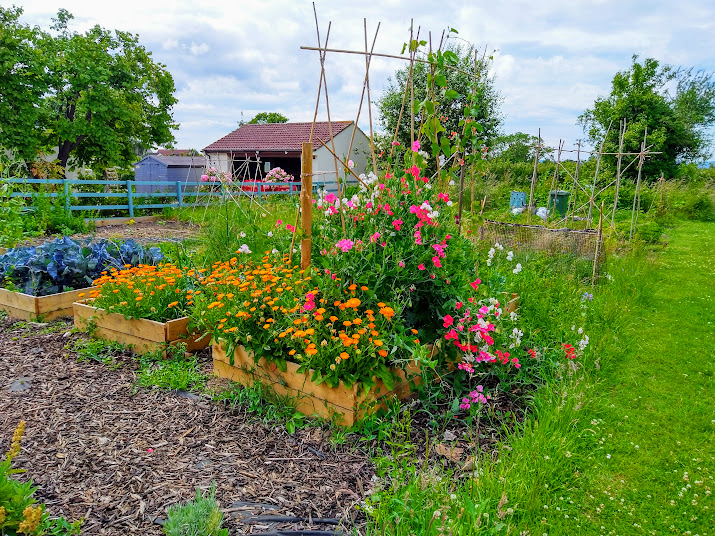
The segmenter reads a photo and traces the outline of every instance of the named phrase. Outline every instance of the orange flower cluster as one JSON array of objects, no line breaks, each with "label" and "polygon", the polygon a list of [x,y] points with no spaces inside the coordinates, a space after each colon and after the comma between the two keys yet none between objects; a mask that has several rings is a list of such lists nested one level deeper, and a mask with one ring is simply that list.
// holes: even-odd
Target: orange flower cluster
[{"label": "orange flower cluster", "polygon": [[[94,283],[95,288],[89,292],[88,301],[94,306],[124,315],[129,318],[145,318],[158,321],[164,321],[186,316],[187,310],[193,299],[193,287],[197,285],[197,274],[192,270],[186,272],[174,265],[166,263],[158,266],[142,265],[135,266],[127,265],[122,270],[112,269],[103,273]],[[85,297],[80,293],[79,298]]]},{"label": "orange flower cluster", "polygon": [[302,369],[318,371],[329,384],[338,384],[341,380],[352,382],[372,377],[374,367],[387,361],[388,350],[380,334],[395,314],[395,309],[380,301],[378,313],[364,306],[365,293],[370,290],[365,286],[346,285],[334,281],[325,289],[319,276],[315,281],[311,275],[284,260],[283,264],[272,264],[267,256],[259,263],[240,263],[236,258],[214,265],[210,274],[201,281],[206,290],[204,298],[196,300],[196,307],[191,318],[200,326],[213,329],[215,339],[228,341],[233,346],[242,345],[254,352],[254,356],[276,361],[289,359],[300,364]]}]

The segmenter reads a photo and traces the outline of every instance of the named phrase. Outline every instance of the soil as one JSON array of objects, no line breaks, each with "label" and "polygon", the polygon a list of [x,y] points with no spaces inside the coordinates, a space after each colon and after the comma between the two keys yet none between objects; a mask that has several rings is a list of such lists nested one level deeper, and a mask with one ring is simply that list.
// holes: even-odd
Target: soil
[{"label": "soil", "polygon": [[116,370],[95,361],[79,361],[71,349],[73,339],[85,336],[71,333],[71,324],[63,321],[40,325],[3,319],[0,324],[0,452],[7,451],[13,430],[21,419],[27,422],[21,451],[14,464],[38,485],[37,500],[46,503],[52,515],[63,515],[71,520],[85,518],[82,534],[111,535],[160,535],[167,507],[193,499],[196,487],[206,490],[215,481],[217,498],[225,513],[225,524],[232,534],[255,534],[280,530],[310,529],[334,532],[337,522],[350,527],[360,514],[357,507],[372,484],[375,470],[368,457],[345,446],[332,447],[321,428],[306,428],[289,435],[283,427],[267,427],[240,410],[188,393],[136,388],[132,357]]},{"label": "soil", "polygon": [[[70,237],[74,240],[83,240],[89,238],[96,240],[103,239],[133,239],[137,242],[145,245],[160,242],[174,242],[197,237],[200,232],[200,227],[193,223],[171,220],[164,221],[160,220],[152,222],[138,222],[131,224],[114,225],[98,227],[91,233],[74,234]],[[36,237],[23,241],[20,245],[24,246],[31,245],[40,245],[55,238],[53,237]]]}]

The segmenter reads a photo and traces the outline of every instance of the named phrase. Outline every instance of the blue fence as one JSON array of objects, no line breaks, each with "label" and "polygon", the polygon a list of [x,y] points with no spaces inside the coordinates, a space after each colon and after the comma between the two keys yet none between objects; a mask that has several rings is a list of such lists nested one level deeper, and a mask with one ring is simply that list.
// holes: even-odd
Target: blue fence
[{"label": "blue fence", "polygon": [[[10,178],[2,181],[14,185],[41,185],[61,187],[62,192],[43,192],[42,195],[53,198],[64,197],[67,211],[127,210],[131,218],[135,210],[148,209],[178,208],[204,206],[213,199],[224,199],[228,196],[248,196],[261,200],[273,195],[295,195],[300,193],[301,185],[297,183],[284,184],[247,181],[233,183],[228,185],[202,182],[133,181],[103,180],[34,179]],[[116,188],[124,188],[127,192],[77,192],[72,190],[75,185],[79,186],[100,185]],[[126,200],[125,204],[74,205],[72,199],[106,199]],[[173,191],[164,191],[153,193],[138,193],[134,190],[138,184],[155,186],[159,189],[170,189]],[[25,190],[16,186],[10,197],[30,197],[39,193]],[[134,201],[148,198],[168,198],[161,203],[135,204]]]}]

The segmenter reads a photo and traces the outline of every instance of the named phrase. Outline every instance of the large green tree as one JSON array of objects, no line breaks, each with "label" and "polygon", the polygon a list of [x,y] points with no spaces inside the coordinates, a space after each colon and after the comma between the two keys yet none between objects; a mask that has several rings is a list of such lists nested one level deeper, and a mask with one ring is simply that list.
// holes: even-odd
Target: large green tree
[{"label": "large green tree", "polygon": [[[589,139],[596,146],[605,139],[604,152],[617,152],[619,144],[619,123],[625,119],[627,127],[624,138],[624,152],[638,152],[647,128],[647,143],[651,151],[662,153],[648,158],[644,166],[646,179],[655,180],[663,173],[667,176],[673,176],[678,163],[707,157],[712,151],[710,130],[715,122],[715,82],[710,73],[688,69],[677,69],[669,65],[661,65],[657,60],[650,58],[640,62],[635,54],[630,69],[619,72],[614,76],[610,95],[597,98],[593,107],[587,110],[578,119]],[[633,177],[635,166],[631,166],[627,174]],[[612,165],[616,158],[610,155],[607,159]]]},{"label": "large green tree", "polygon": [[13,149],[29,163],[36,158],[39,151],[50,152],[56,149],[61,167],[84,165],[96,168],[131,165],[135,158],[134,147],[139,144],[145,147],[170,144],[174,141],[172,130],[178,126],[173,122],[172,107],[177,102],[173,95],[175,88],[173,78],[163,65],[154,61],[148,51],[140,45],[137,36],[121,31],[110,31],[97,26],[82,34],[70,31],[67,25],[73,16],[61,8],[49,32],[20,24],[21,8],[0,8],[0,44],[9,43],[11,48],[0,50],[0,145]]},{"label": "large green tree", "polygon": [[[443,125],[447,134],[453,131],[461,133],[462,129],[458,123],[464,116],[463,111],[467,102],[467,95],[476,92],[477,113],[474,117],[482,127],[481,136],[485,145],[489,146],[498,135],[502,120],[499,108],[502,99],[494,86],[494,80],[489,74],[491,58],[478,55],[475,62],[475,48],[451,44],[445,49],[459,58],[454,65],[457,69],[445,69],[446,82],[445,87],[457,93],[456,98],[442,99],[438,111],[444,118]],[[396,71],[394,77],[389,79],[383,93],[377,100],[380,124],[390,138],[394,135],[403,104],[403,98],[409,78],[409,66],[405,65]],[[415,63],[413,68],[414,102],[418,103],[424,101],[430,89],[431,65],[424,63]],[[408,146],[411,140],[410,96],[408,95],[399,125],[398,141]],[[418,110],[415,114],[415,130],[419,126],[422,113]]]}]

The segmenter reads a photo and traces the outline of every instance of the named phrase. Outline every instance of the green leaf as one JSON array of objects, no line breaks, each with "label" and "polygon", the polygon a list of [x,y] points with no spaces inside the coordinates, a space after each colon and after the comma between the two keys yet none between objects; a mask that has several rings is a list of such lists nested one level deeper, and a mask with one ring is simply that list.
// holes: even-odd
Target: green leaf
[{"label": "green leaf", "polygon": [[455,99],[459,97],[460,95],[457,91],[452,89],[448,89],[445,93],[445,98],[451,99]]},{"label": "green leaf", "polygon": [[441,73],[437,73],[436,75],[435,73],[435,82],[438,86],[443,87],[443,88],[447,86],[447,80],[445,75]]}]

